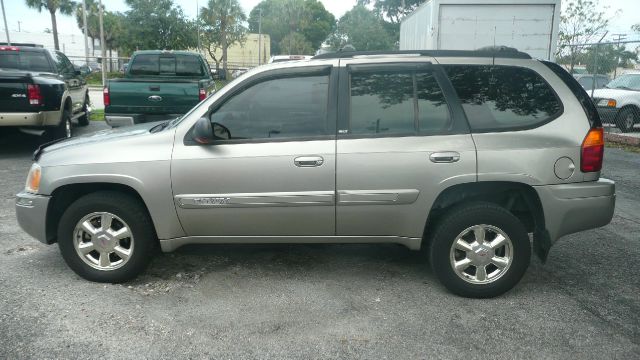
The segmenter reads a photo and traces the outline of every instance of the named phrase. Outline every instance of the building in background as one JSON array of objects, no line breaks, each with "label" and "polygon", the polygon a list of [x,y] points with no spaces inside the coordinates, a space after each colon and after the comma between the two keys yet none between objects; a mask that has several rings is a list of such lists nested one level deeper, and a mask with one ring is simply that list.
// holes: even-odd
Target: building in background
[{"label": "building in background", "polygon": [[[248,33],[245,42],[241,44],[236,43],[229,47],[227,53],[227,61],[229,70],[250,68],[256,66],[267,63],[270,57],[270,37],[266,34],[262,34],[261,44],[259,45],[259,34]],[[207,60],[211,65],[212,70],[215,68],[215,63],[208,52],[204,51]],[[222,52],[219,48],[215,53],[216,58],[220,59]],[[261,46],[262,54],[260,55],[258,49]],[[219,67],[223,67],[221,63]]]}]

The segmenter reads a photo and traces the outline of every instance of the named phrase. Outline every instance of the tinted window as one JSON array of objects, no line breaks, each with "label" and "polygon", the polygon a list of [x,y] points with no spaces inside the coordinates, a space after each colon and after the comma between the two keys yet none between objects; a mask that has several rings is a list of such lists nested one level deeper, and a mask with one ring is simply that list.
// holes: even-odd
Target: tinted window
[{"label": "tinted window", "polygon": [[135,57],[131,65],[130,73],[136,75],[162,75],[191,76],[204,76],[204,70],[199,57],[194,55],[149,54],[140,54]]},{"label": "tinted window", "polygon": [[548,84],[534,71],[525,68],[502,66],[479,66],[469,65],[463,66],[444,66],[462,104],[471,126],[472,130],[491,130],[514,129],[533,126],[543,123],[560,112],[561,104]]},{"label": "tinted window", "polygon": [[60,52],[54,52],[54,59],[56,59],[56,65],[60,74],[69,74],[73,73],[75,69],[74,70],[73,66],[66,56]]},{"label": "tinted window", "polygon": [[393,73],[355,73],[351,75],[351,94],[350,133],[354,135],[389,134],[403,134],[414,135],[418,133],[429,133],[440,132],[449,128],[451,124],[448,108],[441,90],[436,80],[431,73],[421,72],[395,72]]},{"label": "tinted window", "polygon": [[35,71],[51,72],[51,66],[44,52],[26,51],[18,51],[8,50],[6,51],[0,51],[0,68],[5,68],[22,70]]},{"label": "tinted window", "polygon": [[335,133],[334,126],[329,126],[327,118],[328,83],[328,76],[311,76],[310,77],[284,78],[265,81],[252,86],[230,99],[211,115],[211,121],[221,124],[228,128],[232,139],[255,139],[301,137],[331,135]]}]

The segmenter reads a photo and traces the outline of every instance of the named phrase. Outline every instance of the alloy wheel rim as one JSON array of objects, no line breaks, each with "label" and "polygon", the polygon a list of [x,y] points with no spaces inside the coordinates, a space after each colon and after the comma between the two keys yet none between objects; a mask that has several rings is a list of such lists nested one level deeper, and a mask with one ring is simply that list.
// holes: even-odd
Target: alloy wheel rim
[{"label": "alloy wheel rim", "polygon": [[65,129],[66,137],[69,138],[71,137],[71,123],[69,119],[68,118],[65,122]]},{"label": "alloy wheel rim", "polygon": [[76,225],[73,234],[73,242],[75,250],[81,259],[88,265],[95,269],[103,271],[108,271],[117,269],[123,266],[128,262],[132,255],[134,250],[134,238],[129,226],[120,217],[108,212],[94,212],[83,217]]},{"label": "alloy wheel rim", "polygon": [[625,124],[627,129],[629,129],[633,128],[634,124],[634,118],[632,114],[629,114],[625,119]]},{"label": "alloy wheel rim", "polygon": [[488,284],[494,282],[507,273],[513,261],[513,245],[506,233],[497,227],[485,224],[478,224],[470,227],[461,232],[455,239],[450,250],[450,263],[456,275],[466,282],[474,284]]}]

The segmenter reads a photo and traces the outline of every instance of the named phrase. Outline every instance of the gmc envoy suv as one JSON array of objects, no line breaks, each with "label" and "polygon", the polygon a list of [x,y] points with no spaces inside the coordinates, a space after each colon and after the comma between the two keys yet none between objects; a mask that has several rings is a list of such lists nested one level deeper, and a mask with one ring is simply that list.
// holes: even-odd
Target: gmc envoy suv
[{"label": "gmc envoy suv", "polygon": [[600,177],[604,149],[603,130],[596,108],[575,78],[554,63],[536,60],[513,49],[476,51],[341,52],[321,55],[310,60],[266,65],[251,70],[201,102],[186,115],[168,122],[144,124],[104,131],[43,146],[36,151],[24,191],[17,195],[16,212],[21,228],[45,244],[58,243],[62,256],[72,270],[85,279],[101,282],[124,282],[142,273],[157,245],[166,253],[186,244],[259,243],[397,243],[414,250],[423,249],[436,276],[452,293],[469,297],[494,297],[514,287],[528,268],[532,250],[544,261],[552,245],[564,235],[607,225],[613,217],[615,198],[614,182]]}]

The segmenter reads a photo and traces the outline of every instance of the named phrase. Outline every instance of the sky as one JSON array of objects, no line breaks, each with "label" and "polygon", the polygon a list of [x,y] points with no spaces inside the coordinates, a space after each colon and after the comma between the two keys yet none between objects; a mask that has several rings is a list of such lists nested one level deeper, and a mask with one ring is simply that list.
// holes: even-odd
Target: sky
[{"label": "sky", "polygon": [[[606,16],[611,18],[608,38],[611,38],[611,34],[628,34],[628,40],[640,39],[640,34],[635,34],[630,30],[632,24],[640,23],[638,15],[640,11],[640,0],[600,0],[600,4],[604,7]],[[40,13],[36,10],[27,7],[24,0],[4,0],[7,21],[10,31],[42,32],[45,28],[51,28],[50,15],[46,12]],[[338,18],[354,6],[357,0],[320,0],[328,11]],[[62,33],[80,33],[74,17],[57,14],[58,30]],[[191,18],[196,18],[197,4],[201,7],[206,4],[207,0],[174,0],[174,3],[182,7],[186,15]],[[128,8],[124,0],[103,0],[106,10],[125,12]],[[261,0],[238,0],[247,14]],[[0,30],[4,33],[4,23]],[[569,1],[562,1],[563,6]]]}]

